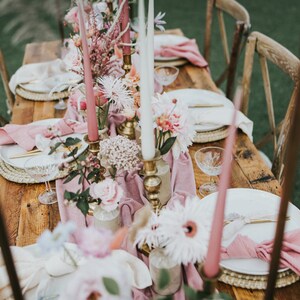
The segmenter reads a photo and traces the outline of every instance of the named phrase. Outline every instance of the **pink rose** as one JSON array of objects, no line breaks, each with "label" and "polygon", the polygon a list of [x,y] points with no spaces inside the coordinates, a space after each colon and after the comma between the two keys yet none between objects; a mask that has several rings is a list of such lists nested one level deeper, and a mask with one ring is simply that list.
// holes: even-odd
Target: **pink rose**
[{"label": "pink rose", "polygon": [[94,94],[96,103],[97,106],[101,106],[107,103],[108,101],[108,100],[104,95],[100,88],[97,86],[96,86],[92,89],[94,90]]},{"label": "pink rose", "polygon": [[80,248],[84,255],[89,256],[100,258],[107,256],[111,253],[110,245],[113,239],[111,231],[104,229],[97,229],[91,226],[92,227],[81,228],[77,237],[77,244],[79,248]]},{"label": "pink rose", "polygon": [[95,199],[101,199],[101,203],[100,205],[104,210],[109,211],[115,210],[118,206],[118,204],[123,196],[123,192],[122,188],[118,185],[118,183],[113,180],[109,178],[108,178],[103,181],[96,183],[92,184],[90,188],[90,195]]}]

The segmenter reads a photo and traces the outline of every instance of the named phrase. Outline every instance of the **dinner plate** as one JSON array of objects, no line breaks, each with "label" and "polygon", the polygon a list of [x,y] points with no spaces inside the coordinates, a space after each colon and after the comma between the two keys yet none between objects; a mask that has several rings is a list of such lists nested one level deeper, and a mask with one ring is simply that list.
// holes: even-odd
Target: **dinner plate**
[{"label": "dinner plate", "polygon": [[[172,98],[175,98],[179,101],[185,102],[188,106],[205,105],[222,105],[228,108],[233,108],[234,106],[232,102],[227,98],[221,94],[216,93],[208,90],[198,89],[177,89],[179,90],[174,90],[166,93]],[[195,128],[197,132],[208,131],[216,130],[223,127],[223,125],[211,124],[201,124],[201,115],[204,115],[214,107],[206,108],[200,107],[202,108],[190,108],[190,112],[191,116],[194,120],[195,124]]]},{"label": "dinner plate", "polygon": [[[265,212],[268,214],[274,214],[278,213],[280,202],[280,197],[270,193],[261,190],[237,188],[238,189],[229,189],[227,192],[225,215],[232,213],[238,213],[242,215],[246,215]],[[221,266],[229,270],[240,273],[251,275],[268,275],[269,264],[262,260],[253,258],[251,259],[229,259],[220,261]],[[222,246],[227,247],[235,238],[239,234],[247,236],[257,243],[267,240],[274,239],[276,227],[276,222],[267,222],[269,223],[249,224],[244,226],[235,234],[229,239],[222,241]],[[288,212],[288,216],[290,216],[290,220],[286,222],[285,230],[286,232],[300,228],[300,210],[289,202]],[[217,193],[213,193],[203,198],[200,203],[203,205],[203,209],[210,210],[214,210],[217,198]],[[287,268],[280,268],[279,272],[287,271]]]},{"label": "dinner plate", "polygon": [[70,72],[66,73],[58,74],[48,78],[39,80],[35,80],[28,83],[19,84],[22,88],[28,91],[39,93],[49,93],[55,88],[57,88],[56,92],[57,91],[62,91],[67,89],[70,85],[78,83],[82,80],[81,76],[78,75],[72,72]]},{"label": "dinner plate", "polygon": [[[0,156],[3,161],[8,164],[12,166],[17,168],[24,169],[25,162],[30,158],[35,157],[36,159],[36,164],[38,167],[39,161],[39,155],[19,158],[14,158],[16,159],[11,158],[12,156],[24,153],[26,152],[23,148],[18,145],[14,144],[12,145],[6,145],[0,146]],[[80,155],[87,149],[88,145],[83,139],[84,134],[77,133],[73,133],[73,134],[63,136],[62,139],[66,139],[68,137],[77,138],[81,139],[81,146],[78,150],[76,157]],[[61,119],[45,119],[47,120],[42,120],[34,122],[31,124],[38,125],[53,125],[59,121]],[[73,160],[72,156],[65,159],[61,158],[63,157],[58,157],[59,163],[65,162],[69,162]],[[46,154],[41,152],[41,156]]]},{"label": "dinner plate", "polygon": [[[186,37],[177,35],[167,34],[160,34],[154,36],[154,51],[158,51],[163,46],[173,46],[184,42],[188,40],[190,40]],[[156,56],[154,57],[156,61],[170,61],[180,59],[182,58],[176,56],[170,57]]]}]

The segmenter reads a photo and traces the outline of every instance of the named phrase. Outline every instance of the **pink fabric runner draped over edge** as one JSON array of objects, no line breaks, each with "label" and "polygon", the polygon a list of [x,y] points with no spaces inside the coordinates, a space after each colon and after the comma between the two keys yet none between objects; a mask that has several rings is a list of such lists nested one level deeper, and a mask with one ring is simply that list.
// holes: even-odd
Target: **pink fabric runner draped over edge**
[{"label": "pink fabric runner draped over edge", "polygon": [[[168,204],[169,207],[175,201],[180,201],[184,203],[186,197],[196,195],[196,189],[193,168],[191,159],[188,153],[181,154],[178,160],[174,160],[172,154],[168,153],[164,158],[170,166],[171,172],[171,187],[174,194]],[[124,190],[124,196],[121,201],[120,206],[122,225],[130,226],[133,220],[134,215],[136,211],[149,202],[144,195],[143,181],[137,172],[129,172],[115,179],[119,182]],[[64,185],[61,179],[56,181],[56,187],[58,199],[59,210],[62,222],[69,220],[74,220],[79,226],[85,226],[85,221],[83,216],[79,210],[75,207],[65,206],[63,197],[65,190],[71,191],[75,191],[83,187],[77,183],[77,178]],[[202,288],[202,281],[194,265],[191,264],[183,267],[189,285],[199,290]],[[137,251],[135,247],[125,238],[122,248],[132,254],[140,258],[148,265],[148,258]],[[115,129],[124,119],[112,114],[109,119],[109,125],[111,137],[116,134]],[[152,298],[152,293],[150,288],[143,290],[134,289],[133,293],[135,300]],[[67,112],[67,116],[73,119],[78,119],[75,110],[70,107]],[[185,299],[182,287],[173,297],[178,300]],[[89,225],[93,225],[93,218],[88,216],[87,219]],[[83,188],[87,188],[86,182]]]}]

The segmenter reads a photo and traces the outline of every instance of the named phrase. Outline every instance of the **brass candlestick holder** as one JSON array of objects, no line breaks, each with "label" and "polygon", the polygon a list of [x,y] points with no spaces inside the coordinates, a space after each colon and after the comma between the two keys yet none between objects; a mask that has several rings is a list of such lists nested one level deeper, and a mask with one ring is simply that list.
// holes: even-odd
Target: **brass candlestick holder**
[{"label": "brass candlestick holder", "polygon": [[117,132],[118,134],[126,137],[131,140],[135,140],[136,136],[135,135],[135,129],[137,122],[133,119],[129,120],[127,120],[120,124],[117,128]]},{"label": "brass candlestick holder", "polygon": [[129,73],[131,69],[132,63],[131,58],[131,54],[124,54],[123,57],[123,69],[125,72],[125,74]]},{"label": "brass candlestick holder", "polygon": [[89,141],[88,136],[89,135],[85,135],[84,137],[84,141],[89,145],[88,148],[89,153],[93,154],[93,156],[97,159],[100,166],[99,168],[100,170],[100,179],[101,181],[105,179],[104,173],[105,175],[106,170],[101,164],[100,159],[98,156],[100,149],[100,142],[99,140],[95,141]]},{"label": "brass candlestick holder", "polygon": [[201,265],[199,268],[199,273],[203,281],[203,292],[207,295],[212,295],[216,293],[216,288],[218,280],[221,276],[223,272],[222,268],[220,268],[220,270],[218,274],[213,278],[211,278],[207,277],[204,271],[204,265]]},{"label": "brass candlestick holder", "polygon": [[144,180],[143,182],[146,193],[146,196],[151,205],[154,212],[154,213],[159,214],[159,212],[161,208],[161,204],[159,198],[159,192],[161,184],[161,180],[159,176],[156,175],[157,170],[156,167],[156,162],[154,157],[152,160],[144,160],[144,165],[143,170],[144,176]]}]

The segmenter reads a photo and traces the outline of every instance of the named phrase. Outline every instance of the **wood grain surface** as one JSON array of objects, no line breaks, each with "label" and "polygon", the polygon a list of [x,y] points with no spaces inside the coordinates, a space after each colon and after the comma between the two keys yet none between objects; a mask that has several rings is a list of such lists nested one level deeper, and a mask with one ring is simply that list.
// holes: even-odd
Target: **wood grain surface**
[{"label": "wood grain surface", "polygon": [[[0,176],[0,202],[1,208],[4,213],[11,245],[25,246],[36,242],[37,237],[47,228],[52,230],[59,220],[59,213],[57,204],[47,206],[39,203],[36,196],[44,189],[44,184],[18,184],[10,182]],[[261,159],[255,147],[248,137],[239,131],[237,141],[235,146],[234,157],[232,183],[232,187],[240,187],[253,188],[267,191],[279,195],[281,190],[277,181]],[[42,119],[57,117],[62,117],[64,112],[58,112],[54,110],[55,101],[43,102],[36,102],[24,99],[17,96],[13,112],[12,122],[18,124],[23,124]],[[168,89],[193,88],[200,88],[214,91],[218,91],[209,74],[206,69],[201,69],[188,64],[180,68],[180,73],[177,79]],[[60,46],[59,42],[45,42],[41,43],[28,44],[25,51],[24,64],[45,61],[57,58],[60,54]],[[263,292],[232,287],[225,284],[219,283],[218,290],[231,294],[234,299],[242,300],[255,299],[262,299]],[[208,178],[201,172],[196,165],[193,157],[195,152],[202,147],[209,145],[213,145],[222,146],[225,141],[221,141],[204,144],[194,144],[190,149],[190,153],[193,163],[196,183],[197,187]],[[300,283],[298,282],[288,287],[277,290],[276,299],[285,300],[300,299]]]}]

